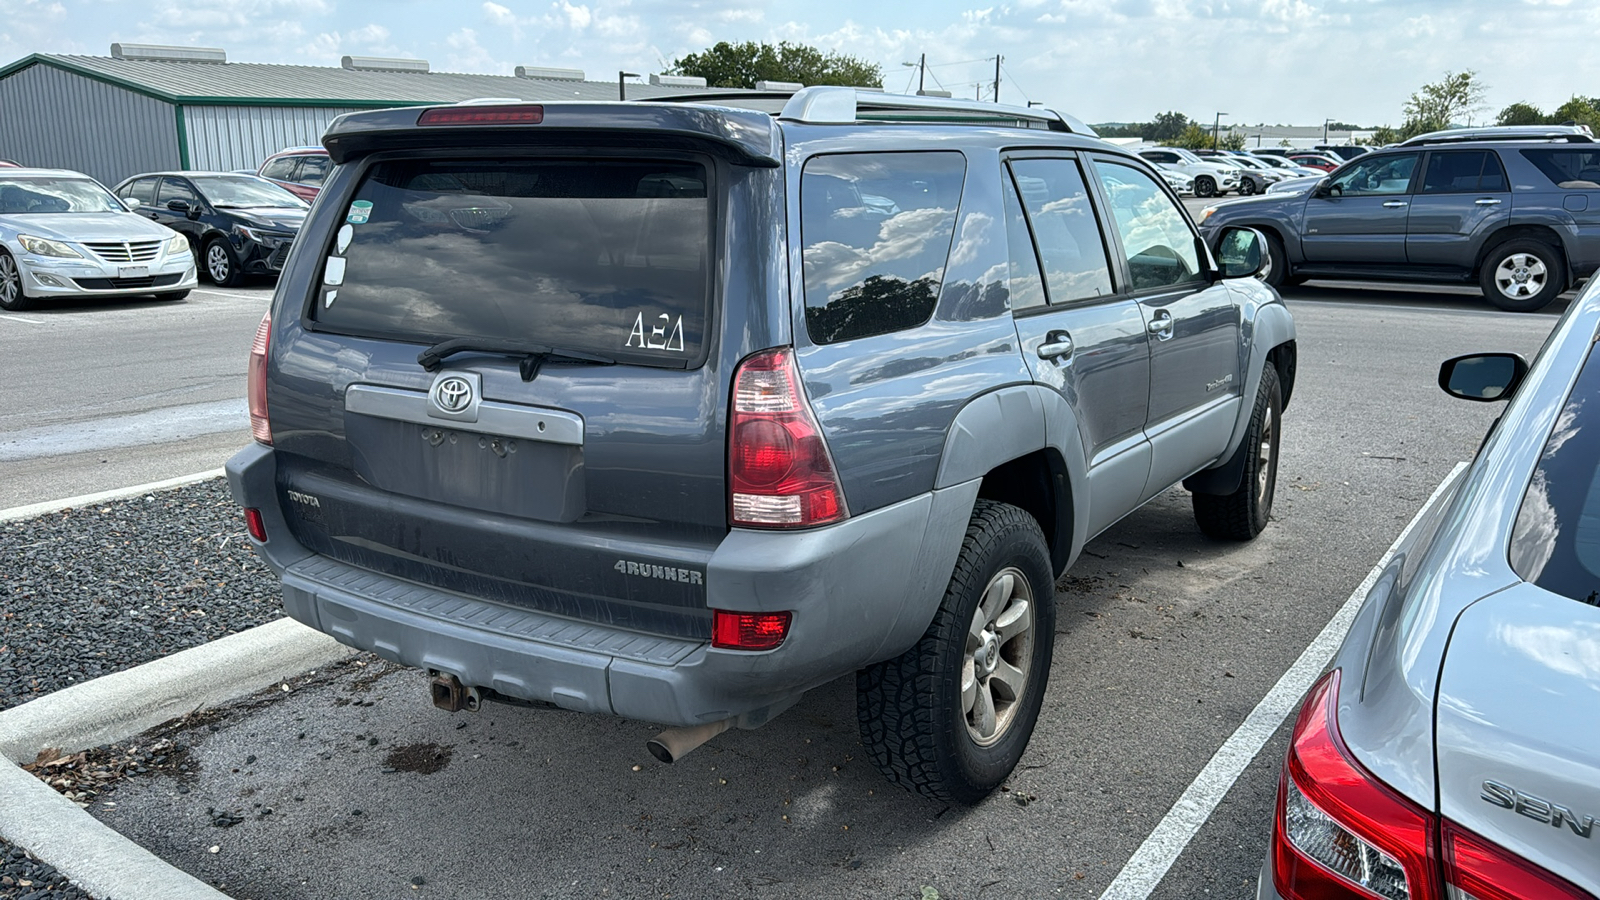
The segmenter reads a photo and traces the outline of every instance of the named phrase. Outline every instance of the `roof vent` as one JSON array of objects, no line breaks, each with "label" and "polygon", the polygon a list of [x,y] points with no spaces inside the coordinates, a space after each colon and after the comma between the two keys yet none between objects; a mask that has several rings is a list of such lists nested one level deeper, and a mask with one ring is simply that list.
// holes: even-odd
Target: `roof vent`
[{"label": "roof vent", "polygon": [[802,89],[804,85],[800,83],[779,81],[769,81],[764,80],[755,82],[755,90],[765,92],[772,92],[793,93]]},{"label": "roof vent", "polygon": [[704,77],[651,74],[649,77],[651,85],[671,87],[696,88],[707,88],[707,81]]},{"label": "roof vent", "polygon": [[177,46],[119,43],[111,43],[110,48],[111,57],[121,60],[146,60],[226,63],[226,53],[223,49]]},{"label": "roof vent", "polygon": [[931,97],[948,99],[952,97],[952,92],[945,90],[926,89],[917,91],[917,96]]},{"label": "roof vent", "polygon": [[344,69],[356,71],[384,72],[429,73],[429,64],[426,60],[412,59],[342,56],[341,65]]},{"label": "roof vent", "polygon": [[585,81],[585,72],[581,69],[555,68],[547,67],[517,66],[514,71],[515,77],[529,79],[572,81]]}]

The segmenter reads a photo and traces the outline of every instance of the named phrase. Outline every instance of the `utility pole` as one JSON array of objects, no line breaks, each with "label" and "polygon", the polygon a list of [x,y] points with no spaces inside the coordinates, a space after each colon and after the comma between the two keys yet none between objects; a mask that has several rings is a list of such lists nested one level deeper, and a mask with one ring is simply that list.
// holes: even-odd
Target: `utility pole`
[{"label": "utility pole", "polygon": [[1229,114],[1225,112],[1217,112],[1214,120],[1213,137],[1213,150],[1218,149],[1218,136],[1220,124],[1220,116]]},{"label": "utility pole", "polygon": [[1328,130],[1329,124],[1334,120],[1331,118],[1326,118],[1324,124],[1323,142],[1325,145],[1328,141]]},{"label": "utility pole", "polygon": [[993,99],[995,103],[999,103],[1000,93],[1001,65],[1003,56],[997,54],[995,61],[994,96]]},{"label": "utility pole", "polygon": [[619,70],[618,75],[619,100],[626,101],[625,84],[624,79],[630,77],[640,77],[635,73],[630,73]]}]

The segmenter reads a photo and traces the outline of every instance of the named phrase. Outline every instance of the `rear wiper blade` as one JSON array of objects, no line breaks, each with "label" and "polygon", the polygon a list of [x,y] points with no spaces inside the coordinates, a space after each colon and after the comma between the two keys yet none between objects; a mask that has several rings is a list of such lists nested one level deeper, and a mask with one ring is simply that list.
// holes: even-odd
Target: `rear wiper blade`
[{"label": "rear wiper blade", "polygon": [[560,362],[585,363],[600,365],[616,365],[616,360],[602,355],[554,347],[533,342],[514,340],[497,340],[477,338],[459,338],[443,341],[419,353],[417,361],[427,371],[437,371],[445,358],[458,353],[467,352],[497,353],[522,357],[519,368],[522,380],[531,382],[544,363],[553,360]]}]

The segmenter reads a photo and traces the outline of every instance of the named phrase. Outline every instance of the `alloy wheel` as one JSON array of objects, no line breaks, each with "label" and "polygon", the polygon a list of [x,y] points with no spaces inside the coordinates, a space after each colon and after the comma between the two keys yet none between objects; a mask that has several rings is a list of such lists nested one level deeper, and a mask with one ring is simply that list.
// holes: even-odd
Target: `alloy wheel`
[{"label": "alloy wheel", "polygon": [[1027,578],[1016,567],[1007,567],[995,575],[986,588],[971,621],[966,638],[961,677],[961,704],[969,736],[980,746],[992,745],[1002,737],[1015,720],[1030,674],[1034,640],[1032,594]]},{"label": "alloy wheel", "polygon": [[1534,296],[1544,289],[1549,277],[1548,267],[1538,256],[1528,253],[1513,253],[1504,258],[1496,268],[1494,276],[1495,285],[1504,296],[1513,299],[1522,299]]},{"label": "alloy wheel", "polygon": [[13,258],[5,254],[0,254],[0,302],[7,307],[14,306],[22,295],[20,273]]},{"label": "alloy wheel", "polygon": [[219,243],[214,242],[208,248],[206,252],[207,271],[212,280],[219,285],[225,283],[229,277],[231,269],[231,265],[226,248]]}]

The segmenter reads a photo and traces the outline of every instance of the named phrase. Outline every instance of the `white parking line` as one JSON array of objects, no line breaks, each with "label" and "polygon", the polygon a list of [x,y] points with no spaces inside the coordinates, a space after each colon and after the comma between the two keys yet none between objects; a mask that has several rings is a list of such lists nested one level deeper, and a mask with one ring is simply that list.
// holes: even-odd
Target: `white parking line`
[{"label": "white parking line", "polygon": [[78,508],[185,486],[225,475],[224,469],[216,469],[155,482],[121,488],[97,493],[15,507],[0,511],[0,523],[25,519],[70,508]]},{"label": "white parking line", "polygon": [[35,325],[41,325],[48,324],[43,320],[35,319],[13,315],[6,315],[0,314],[0,320],[11,321],[15,321]]},{"label": "white parking line", "polygon": [[[1360,584],[1311,643],[1215,754],[1101,895],[1101,900],[1143,900],[1149,896],[1239,777],[1288,715],[1297,709],[1301,699],[1332,658],[1364,600],[1398,547],[1405,541],[1423,512],[1419,510]],[[1468,466],[1463,461],[1439,484],[1422,509],[1426,509]]]},{"label": "white parking line", "polygon": [[270,298],[271,292],[241,289],[231,290],[222,290],[199,288],[193,288],[190,292],[205,294],[233,299],[266,297]]}]

